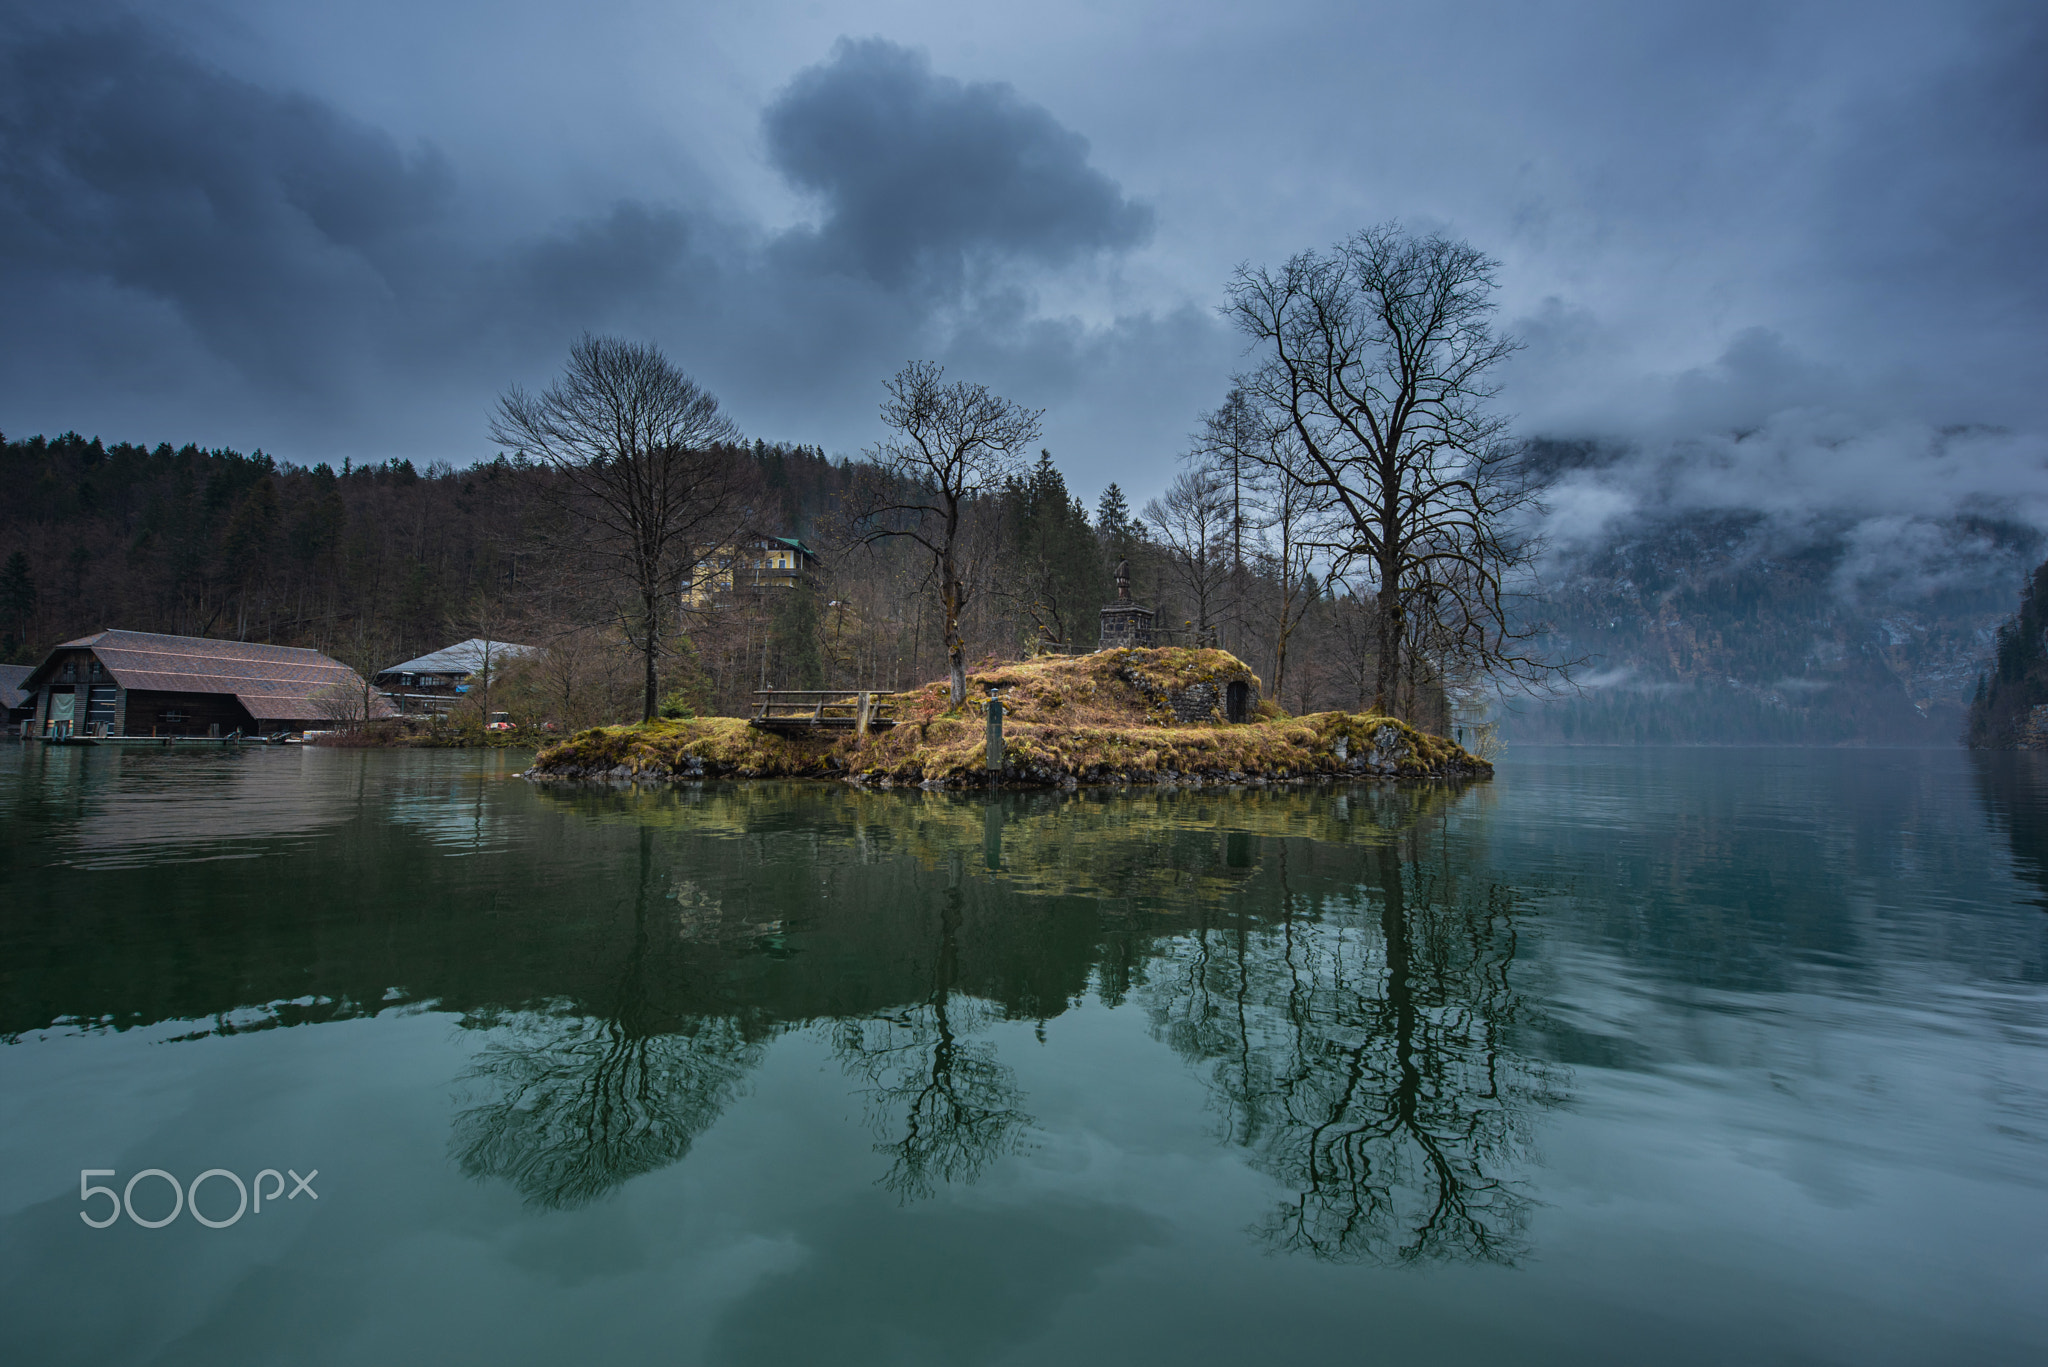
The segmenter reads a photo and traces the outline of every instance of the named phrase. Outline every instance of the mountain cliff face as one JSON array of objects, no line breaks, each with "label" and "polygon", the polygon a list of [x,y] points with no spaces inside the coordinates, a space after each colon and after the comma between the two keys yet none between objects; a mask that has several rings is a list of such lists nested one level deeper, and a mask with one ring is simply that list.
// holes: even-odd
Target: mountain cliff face
[{"label": "mountain cliff face", "polygon": [[1824,514],[1792,520],[1752,510],[1652,509],[1606,523],[1599,535],[1552,554],[1545,607],[1561,655],[1584,659],[1577,696],[1511,707],[1507,734],[1518,740],[1587,743],[1957,744],[1961,741],[1972,690],[1991,659],[1998,622],[2010,610],[2012,590],[2041,550],[2041,537],[2029,527],[1983,515],[1876,519]]},{"label": "mountain cliff face", "polygon": [[2028,582],[2017,614],[1998,627],[1992,667],[1980,679],[1968,713],[1967,739],[1972,748],[2048,750],[2048,562],[2037,567]]}]

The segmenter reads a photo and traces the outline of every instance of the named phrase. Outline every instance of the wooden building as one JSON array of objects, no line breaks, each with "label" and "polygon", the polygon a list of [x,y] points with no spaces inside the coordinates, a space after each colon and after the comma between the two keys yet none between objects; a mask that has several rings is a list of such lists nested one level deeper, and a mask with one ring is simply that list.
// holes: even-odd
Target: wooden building
[{"label": "wooden building", "polygon": [[445,714],[458,699],[517,660],[538,657],[544,653],[543,648],[483,638],[473,638],[380,671],[373,678],[378,689],[399,711],[409,714],[432,713]]},{"label": "wooden building", "polygon": [[[361,711],[365,684],[357,672],[313,649],[110,630],[56,646],[21,685],[35,702],[30,734],[49,738],[67,724],[71,735],[185,736],[255,735],[332,727],[337,719]],[[390,715],[389,706],[373,691],[370,695],[372,716]]]},{"label": "wooden building", "polygon": [[709,605],[719,593],[761,592],[771,589],[793,589],[810,581],[818,567],[818,558],[800,539],[781,537],[764,537],[742,543],[706,549],[702,554],[693,578],[684,585],[684,600],[694,609]]},{"label": "wooden building", "polygon": [[33,667],[22,665],[0,665],[0,733],[11,736],[20,734],[32,721],[34,713],[33,698],[22,688]]}]

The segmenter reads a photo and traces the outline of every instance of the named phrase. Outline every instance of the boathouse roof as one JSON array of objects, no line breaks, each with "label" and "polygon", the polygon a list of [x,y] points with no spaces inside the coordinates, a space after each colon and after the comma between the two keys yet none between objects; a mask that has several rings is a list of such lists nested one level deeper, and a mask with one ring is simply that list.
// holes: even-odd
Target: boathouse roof
[{"label": "boathouse roof", "polygon": [[0,665],[0,710],[9,710],[25,706],[28,694],[24,686],[26,680],[33,671],[33,666],[17,665]]},{"label": "boathouse roof", "polygon": [[335,687],[361,689],[363,680],[352,669],[313,649],[109,629],[56,646],[21,685],[26,692],[41,686],[60,652],[87,648],[123,688],[166,692],[230,694],[257,720],[297,720],[319,717],[323,711],[315,696]]},{"label": "boathouse roof", "polygon": [[543,654],[543,648],[484,638],[472,638],[411,660],[379,670],[376,677],[381,680],[393,674],[467,675],[482,671],[487,658],[497,663]]}]

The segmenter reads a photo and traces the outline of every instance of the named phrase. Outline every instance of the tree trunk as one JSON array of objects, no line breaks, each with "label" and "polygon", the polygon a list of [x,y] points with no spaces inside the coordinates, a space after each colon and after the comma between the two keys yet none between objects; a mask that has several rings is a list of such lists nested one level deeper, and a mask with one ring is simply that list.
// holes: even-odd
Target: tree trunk
[{"label": "tree trunk", "polygon": [[943,642],[949,657],[951,694],[950,705],[955,708],[962,706],[966,696],[966,676],[964,650],[960,621],[964,609],[965,587],[959,578],[955,553],[960,521],[960,498],[949,495],[946,500],[944,538],[939,557]]},{"label": "tree trunk", "polygon": [[1398,686],[1400,647],[1403,635],[1404,617],[1397,579],[1382,569],[1381,588],[1377,596],[1378,622],[1378,654],[1375,664],[1374,700],[1372,710],[1383,715],[1392,715],[1390,704],[1394,689]]},{"label": "tree trunk", "polygon": [[1282,699],[1287,666],[1287,653],[1291,630],[1288,619],[1291,606],[1290,595],[1283,593],[1280,619],[1276,636],[1276,648],[1275,669],[1272,696],[1276,703]]},{"label": "tree trunk", "polygon": [[643,597],[644,704],[642,722],[651,722],[656,718],[658,707],[657,691],[658,687],[658,599],[656,590],[644,589]]},{"label": "tree trunk", "polygon": [[957,708],[963,704],[966,696],[966,674],[964,644],[960,627],[961,597],[959,584],[952,576],[949,565],[946,575],[947,581],[943,596],[945,624],[944,634],[950,669],[951,705]]}]

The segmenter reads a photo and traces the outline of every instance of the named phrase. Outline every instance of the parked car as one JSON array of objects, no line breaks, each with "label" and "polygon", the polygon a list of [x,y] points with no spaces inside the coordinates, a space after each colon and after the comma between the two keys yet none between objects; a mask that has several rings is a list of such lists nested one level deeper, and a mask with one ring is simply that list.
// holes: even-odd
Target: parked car
[{"label": "parked car", "polygon": [[507,712],[499,711],[491,713],[485,728],[488,731],[501,731],[508,732],[516,729]]}]

